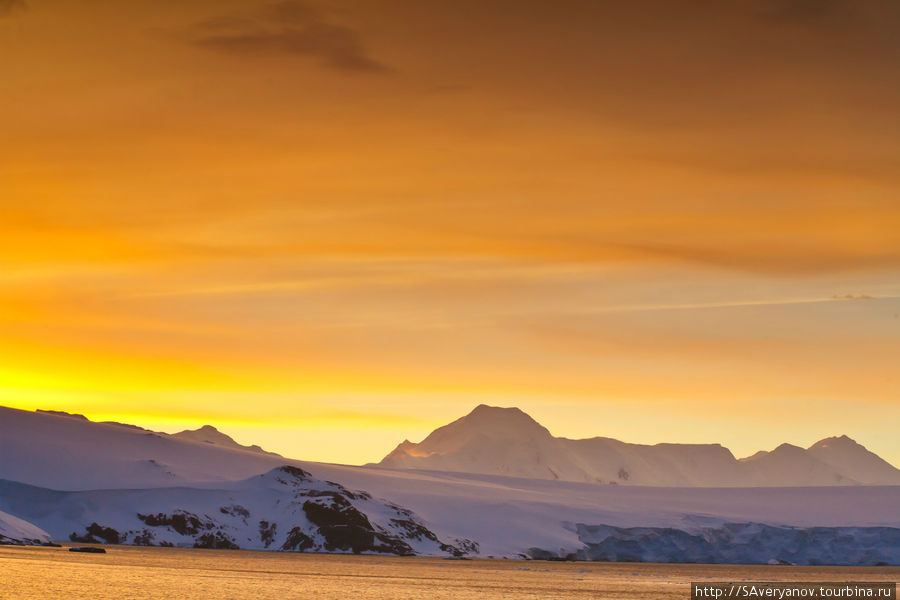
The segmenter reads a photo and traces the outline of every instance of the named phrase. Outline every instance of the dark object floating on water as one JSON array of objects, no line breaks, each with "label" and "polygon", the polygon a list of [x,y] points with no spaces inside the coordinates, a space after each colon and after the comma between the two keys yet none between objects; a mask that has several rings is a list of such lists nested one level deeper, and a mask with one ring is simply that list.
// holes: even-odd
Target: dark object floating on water
[{"label": "dark object floating on water", "polygon": [[71,552],[97,553],[106,553],[106,550],[102,548],[92,547],[70,547],[68,551]]}]

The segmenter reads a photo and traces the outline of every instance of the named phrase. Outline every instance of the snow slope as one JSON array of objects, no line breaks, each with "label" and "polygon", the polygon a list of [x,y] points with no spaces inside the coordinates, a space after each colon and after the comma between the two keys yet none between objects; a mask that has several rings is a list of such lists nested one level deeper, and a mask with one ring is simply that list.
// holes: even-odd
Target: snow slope
[{"label": "snow slope", "polygon": [[[850,539],[854,548],[846,554],[864,565],[894,560],[882,550],[891,548],[900,525],[900,486],[761,487],[725,488],[624,486],[484,474],[363,467],[302,462],[159,435],[121,425],[99,424],[64,416],[0,409],[0,479],[0,510],[43,528],[59,540],[86,540],[275,549],[362,551],[445,555],[455,550],[485,556],[561,555],[604,556],[603,552],[636,552],[669,560],[684,560],[683,543],[697,552],[717,551],[722,560],[733,559],[737,550],[721,541],[737,526],[741,538],[761,536],[738,554],[751,563],[761,558],[747,549],[770,538],[795,546],[797,527],[820,540]],[[672,451],[661,444],[663,454],[674,461],[709,460],[706,449],[684,446]],[[796,560],[834,561],[834,555],[809,553],[791,554]],[[470,429],[471,436],[461,447],[489,436],[493,428]],[[304,469],[292,484],[277,468],[286,466]],[[528,425],[538,444],[547,443],[546,429]],[[518,415],[509,427],[496,429],[514,435],[525,420]],[[141,468],[144,462],[166,466],[170,475],[160,478],[159,469]],[[633,528],[645,529],[636,548]],[[349,528],[356,532],[348,541],[338,535]]]},{"label": "snow slope", "polygon": [[274,455],[174,437],[122,424],[99,423],[60,414],[32,412],[0,407],[0,478],[56,489],[81,490],[104,488],[140,488],[168,486],[200,481],[221,481],[242,479],[262,473],[290,461]]},{"label": "snow slope", "polygon": [[[209,484],[175,488],[58,492],[11,482],[0,482],[0,509],[25,518],[50,532],[55,539],[110,540],[110,528],[125,543],[169,543],[177,545],[236,545],[243,548],[282,549],[295,526],[314,543],[305,550],[326,549],[325,538],[312,529],[302,506],[321,492],[367,490],[346,498],[370,523],[404,542],[417,554],[448,555],[440,543],[480,556],[547,557],[535,548],[559,557],[572,553],[585,558],[604,557],[590,544],[602,544],[598,531],[610,538],[603,551],[636,552],[653,559],[677,562],[690,559],[682,546],[659,536],[689,536],[695,551],[713,552],[712,561],[765,562],[771,559],[835,562],[839,558],[824,552],[834,544],[825,544],[818,553],[787,554],[800,530],[835,542],[852,538],[847,560],[856,556],[860,564],[897,563],[891,556],[900,526],[900,486],[857,486],[814,488],[655,488],[639,486],[598,486],[594,484],[479,475],[394,470],[309,463],[303,467],[312,475],[298,486],[279,484],[277,471],[239,482]],[[733,528],[765,524],[756,537],[737,549],[716,543]],[[434,536],[412,541],[402,535],[408,528],[391,522],[404,514]],[[170,525],[178,514],[198,519],[196,531],[180,534]],[[648,529],[641,545],[626,544],[633,528]],[[275,524],[271,543],[267,546],[261,532]],[[163,515],[149,523],[138,515]],[[765,557],[752,549],[764,541]]]},{"label": "snow slope", "polygon": [[756,479],[765,479],[767,485],[784,486],[795,485],[808,486],[853,485],[861,482],[842,474],[833,466],[823,462],[805,449],[789,444],[782,444],[771,452],[761,451],[748,458],[741,459],[742,463],[753,471]]},{"label": "snow slope", "polygon": [[363,491],[352,491],[336,483],[317,479],[298,467],[284,466],[246,480],[222,486],[62,492],[0,480],[0,504],[47,527],[55,539],[83,543],[100,543],[234,549],[238,548],[294,551],[376,553],[407,555],[417,554],[459,556],[476,551],[478,547],[467,540],[449,539],[441,540],[423,525],[413,512],[390,502],[377,499]]},{"label": "snow slope", "polygon": [[770,452],[763,452],[738,461],[729,450],[717,444],[631,444],[603,437],[579,440],[553,437],[548,430],[517,408],[502,408],[480,405],[469,414],[433,432],[418,444],[404,441],[377,465],[392,468],[437,470],[626,485],[726,487],[737,486],[775,486],[900,485],[900,471],[847,437],[823,439],[808,450],[785,444]]},{"label": "snow slope", "polygon": [[619,527],[669,527],[692,530],[702,521],[706,525],[755,522],[778,526],[813,527],[881,527],[900,528],[900,486],[887,486],[718,488],[621,486],[599,486],[595,484],[473,474],[379,469],[320,464],[308,466],[318,477],[339,481],[352,488],[365,490],[413,509],[436,534],[473,539],[481,544],[482,554],[513,555],[530,546],[555,549],[579,547],[579,540],[573,524],[608,525]]},{"label": "snow slope", "polygon": [[50,543],[51,539],[49,534],[35,525],[7,513],[0,511],[0,544],[23,545],[37,545]]},{"label": "snow slope", "polygon": [[807,451],[813,457],[843,473],[850,474],[857,479],[868,484],[884,485],[897,484],[900,471],[884,460],[850,438],[845,436],[826,438],[812,445]]}]

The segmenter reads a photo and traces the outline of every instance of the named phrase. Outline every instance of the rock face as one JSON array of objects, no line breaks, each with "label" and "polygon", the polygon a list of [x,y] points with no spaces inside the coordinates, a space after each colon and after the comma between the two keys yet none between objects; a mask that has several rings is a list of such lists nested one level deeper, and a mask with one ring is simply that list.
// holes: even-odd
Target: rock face
[{"label": "rock face", "polygon": [[480,405],[469,414],[434,431],[419,444],[406,440],[385,457],[377,466],[399,469],[433,470],[608,484],[683,487],[829,486],[848,485],[900,485],[900,471],[845,436],[823,440],[807,449],[784,444],[770,452],[761,452],[741,460],[736,459],[729,450],[717,444],[631,444],[604,437],[575,440],[553,437],[548,430],[517,408],[502,408]]},{"label": "rock face", "polygon": [[[118,490],[79,492],[42,492],[45,498],[62,513],[78,516],[59,524],[70,529],[62,537],[73,542],[228,549],[266,549],[283,551],[455,556],[477,553],[477,545],[468,540],[440,540],[413,512],[393,503],[377,499],[365,492],[350,490],[337,483],[319,480],[297,466],[284,466],[224,489],[165,488],[150,490]],[[33,494],[34,487],[7,488],[7,493]],[[29,503],[41,511],[41,500]]]}]

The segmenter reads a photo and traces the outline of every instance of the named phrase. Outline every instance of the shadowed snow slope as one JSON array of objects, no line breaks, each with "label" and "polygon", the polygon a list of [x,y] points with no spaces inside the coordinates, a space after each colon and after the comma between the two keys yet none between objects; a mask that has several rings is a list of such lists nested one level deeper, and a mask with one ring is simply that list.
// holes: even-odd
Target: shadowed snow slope
[{"label": "shadowed snow slope", "polygon": [[480,405],[468,415],[434,431],[420,443],[403,442],[380,462],[379,467],[436,470],[625,485],[728,487],[737,486],[826,486],[872,484],[900,485],[900,471],[847,437],[823,439],[808,450],[785,444],[770,452],[763,452],[738,461],[729,450],[717,444],[630,444],[603,437],[578,440],[553,437],[547,430],[518,408],[500,408]]},{"label": "shadowed snow slope", "polygon": [[807,452],[824,463],[863,482],[870,484],[898,484],[898,469],[850,438],[845,435],[838,437],[832,437],[821,440],[810,447]]},{"label": "shadowed snow slope", "polygon": [[740,460],[743,464],[751,469],[756,479],[765,481],[767,485],[785,486],[792,485],[808,486],[851,485],[861,483],[854,478],[841,474],[836,468],[821,461],[808,451],[790,444],[782,444],[771,452],[761,451],[750,457]]},{"label": "shadowed snow slope", "polygon": [[[480,556],[543,556],[531,552],[535,547],[556,555],[591,551],[585,557],[603,557],[602,552],[633,552],[676,563],[687,559],[667,535],[689,536],[695,552],[711,550],[697,535],[725,553],[722,558],[759,562],[752,539],[742,555],[715,542],[731,524],[761,524],[777,529],[788,545],[792,538],[783,529],[826,530],[821,536],[846,537],[838,528],[854,528],[857,544],[854,556],[880,557],[867,564],[888,560],[883,553],[897,536],[900,525],[900,486],[855,486],[820,488],[657,488],[638,486],[599,486],[595,484],[438,472],[406,471],[308,463],[298,483],[276,471],[240,482],[222,482],[175,488],[59,492],[0,480],[0,509],[35,523],[63,542],[75,539],[142,543],[299,550],[327,549],[324,527],[358,524],[357,534],[366,544],[378,532],[406,543],[416,554],[447,555],[440,543]],[[320,516],[303,508],[308,501],[320,499],[340,509],[332,493],[342,497],[369,521],[371,530],[351,511],[340,520],[312,521]],[[635,533],[601,528],[647,528],[659,530],[638,547],[627,539]],[[770,543],[771,558],[791,559]],[[806,561],[827,560],[828,556],[804,554]],[[294,528],[312,541],[298,535],[287,536]],[[372,541],[373,545],[392,547],[392,543]],[[605,545],[598,531],[611,538]],[[407,552],[399,543],[392,551]],[[421,536],[412,541],[403,532]]]},{"label": "shadowed snow slope", "polygon": [[190,441],[121,424],[99,423],[57,414],[32,412],[0,407],[0,478],[56,489],[76,490],[132,487],[139,488],[167,486],[199,481],[237,480],[259,474],[289,461],[274,455],[194,441]]},{"label": "shadowed snow slope", "polygon": [[4,512],[0,512],[0,544],[25,545],[36,545],[48,543],[52,540],[48,533],[36,526],[28,522]]}]

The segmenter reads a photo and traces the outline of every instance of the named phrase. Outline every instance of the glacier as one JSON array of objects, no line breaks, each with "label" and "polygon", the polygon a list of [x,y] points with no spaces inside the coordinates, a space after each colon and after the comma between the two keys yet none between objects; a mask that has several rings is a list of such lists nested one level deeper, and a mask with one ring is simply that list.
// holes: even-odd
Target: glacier
[{"label": "glacier", "polygon": [[[586,547],[575,552],[574,559],[597,561],[753,564],[832,565],[883,566],[900,564],[900,528],[882,527],[816,527],[804,528],[768,525],[759,523],[723,523],[719,525],[688,529],[639,527],[625,528],[602,525],[577,524],[578,537]],[[549,557],[545,550],[532,549],[530,555],[534,557]]]}]

